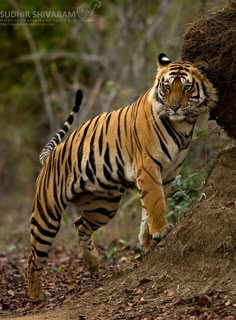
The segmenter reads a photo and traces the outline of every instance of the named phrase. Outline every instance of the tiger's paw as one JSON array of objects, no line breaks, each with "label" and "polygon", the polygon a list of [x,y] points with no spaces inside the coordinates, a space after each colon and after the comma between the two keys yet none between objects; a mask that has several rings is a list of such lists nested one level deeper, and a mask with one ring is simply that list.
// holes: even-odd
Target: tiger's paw
[{"label": "tiger's paw", "polygon": [[168,235],[173,228],[174,225],[172,224],[166,224],[164,227],[153,234],[152,235],[152,239],[151,248],[153,248],[162,240]]},{"label": "tiger's paw", "polygon": [[143,249],[145,253],[147,253],[151,245],[152,240],[152,236],[150,235],[147,223],[145,224],[145,228],[142,228],[142,225],[141,228],[139,236],[139,240],[140,244]]},{"label": "tiger's paw", "polygon": [[50,295],[51,294],[47,291],[41,289],[41,290],[34,291],[28,290],[27,295],[28,296],[30,300],[34,300],[34,301],[48,298]]},{"label": "tiger's paw", "polygon": [[88,271],[93,272],[97,271],[99,269],[100,263],[100,258],[98,254],[96,254],[92,255],[89,251],[89,253],[87,252],[85,253],[84,251],[84,263],[87,270],[88,268]]},{"label": "tiger's paw", "polygon": [[139,237],[139,239],[141,246],[143,249],[145,254],[148,253],[151,247],[152,242],[152,238],[150,234],[145,234],[145,236]]}]

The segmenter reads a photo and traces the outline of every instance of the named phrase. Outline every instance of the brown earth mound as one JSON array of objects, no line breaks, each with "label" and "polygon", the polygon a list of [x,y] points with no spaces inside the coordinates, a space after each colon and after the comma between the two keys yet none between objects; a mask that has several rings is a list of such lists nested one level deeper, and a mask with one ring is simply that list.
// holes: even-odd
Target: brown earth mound
[{"label": "brown earth mound", "polygon": [[217,10],[213,11],[207,15],[198,20],[190,26],[184,35],[184,41],[182,51],[182,56],[183,60],[187,60],[193,62],[201,60],[208,62],[209,69],[207,75],[218,90],[219,98],[219,102],[218,106],[211,114],[211,118],[216,120],[219,125],[225,130],[230,137],[236,138],[236,52],[236,0],[231,0],[225,5]]},{"label": "brown earth mound", "polygon": [[[164,303],[168,303],[173,295],[176,299],[168,306],[168,310],[159,308],[159,317],[152,319],[191,319],[186,316],[190,314],[197,317],[192,319],[236,319],[236,201],[236,147],[221,152],[211,169],[200,200],[186,214],[177,224],[174,231],[140,264],[139,268],[121,280],[120,290],[132,290],[141,289],[144,301],[163,301],[163,291],[167,296]],[[217,293],[226,296],[228,301],[222,302],[223,310],[217,303]],[[153,308],[155,304],[149,302],[145,312]],[[194,307],[189,304],[187,313],[185,308],[189,300],[195,303]],[[161,317],[163,310],[166,312],[164,318]],[[211,306],[211,310],[207,308],[207,304]],[[201,310],[200,305],[206,307]],[[108,294],[112,296],[111,289]]]},{"label": "brown earth mound", "polygon": [[[186,214],[177,224],[174,231],[161,243],[139,264],[138,268],[111,281],[92,292],[86,293],[85,297],[78,297],[78,307],[86,319],[103,319],[103,315],[106,314],[106,319],[151,319],[155,320],[192,319],[220,319],[231,320],[236,319],[236,214],[236,147],[221,153],[211,169],[201,199]],[[88,301],[94,301],[95,309],[90,314]]]}]

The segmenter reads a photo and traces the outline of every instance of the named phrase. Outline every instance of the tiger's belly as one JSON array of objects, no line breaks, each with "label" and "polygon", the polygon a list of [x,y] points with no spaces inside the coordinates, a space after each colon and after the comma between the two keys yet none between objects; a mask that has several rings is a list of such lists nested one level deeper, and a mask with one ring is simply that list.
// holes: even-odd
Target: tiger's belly
[{"label": "tiger's belly", "polygon": [[128,189],[135,188],[136,180],[135,171],[132,164],[129,162],[122,166],[123,167],[114,165],[113,170],[108,171],[101,165],[101,161],[98,166],[96,172],[92,179],[87,173],[86,175],[86,170],[79,176],[77,181],[73,186],[74,193],[79,194],[88,194],[86,193],[102,194],[105,196],[117,196],[123,193]]}]

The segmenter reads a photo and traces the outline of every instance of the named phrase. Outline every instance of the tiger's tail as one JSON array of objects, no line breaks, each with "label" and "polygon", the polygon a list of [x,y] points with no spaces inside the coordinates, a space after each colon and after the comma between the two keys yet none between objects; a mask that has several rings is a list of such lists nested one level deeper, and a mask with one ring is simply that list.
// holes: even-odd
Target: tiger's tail
[{"label": "tiger's tail", "polygon": [[43,165],[48,157],[56,146],[59,145],[64,138],[67,134],[71,126],[74,121],[75,117],[79,111],[82,101],[83,95],[81,90],[77,90],[76,95],[75,101],[75,105],[72,110],[69,116],[65,122],[63,126],[50,140],[44,147],[41,152],[39,157],[40,161]]}]

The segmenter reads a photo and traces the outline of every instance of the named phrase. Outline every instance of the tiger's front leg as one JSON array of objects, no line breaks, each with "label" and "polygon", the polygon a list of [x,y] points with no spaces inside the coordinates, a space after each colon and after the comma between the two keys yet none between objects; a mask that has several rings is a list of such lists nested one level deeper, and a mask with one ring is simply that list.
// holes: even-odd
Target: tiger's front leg
[{"label": "tiger's front leg", "polygon": [[160,172],[153,170],[153,166],[149,166],[149,169],[144,168],[138,171],[137,179],[137,183],[143,208],[142,213],[142,219],[139,237],[139,240],[145,251],[148,251],[150,247],[153,239],[158,242],[164,238],[169,232],[172,228],[172,225],[167,223],[166,218],[166,204],[164,191],[163,189],[161,176]]}]

